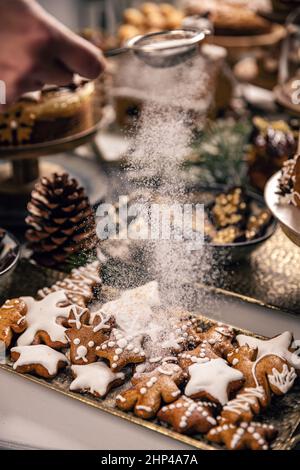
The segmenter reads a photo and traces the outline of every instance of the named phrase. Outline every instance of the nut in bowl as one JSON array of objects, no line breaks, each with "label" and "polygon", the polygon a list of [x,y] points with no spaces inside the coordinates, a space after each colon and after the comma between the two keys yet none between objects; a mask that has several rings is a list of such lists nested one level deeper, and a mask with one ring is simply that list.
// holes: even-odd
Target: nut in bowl
[{"label": "nut in bowl", "polygon": [[5,281],[15,268],[18,262],[20,255],[21,249],[19,243],[14,236],[10,233],[1,228],[0,229],[0,282],[1,284]]},{"label": "nut in bowl", "polygon": [[214,200],[206,205],[205,232],[205,239],[211,250],[213,255],[225,263],[233,263],[242,261],[258,248],[269,238],[273,235],[276,229],[276,222],[271,213],[264,203],[263,197],[254,192],[238,187],[227,190],[224,187],[220,192],[220,188],[210,192],[214,194]]}]

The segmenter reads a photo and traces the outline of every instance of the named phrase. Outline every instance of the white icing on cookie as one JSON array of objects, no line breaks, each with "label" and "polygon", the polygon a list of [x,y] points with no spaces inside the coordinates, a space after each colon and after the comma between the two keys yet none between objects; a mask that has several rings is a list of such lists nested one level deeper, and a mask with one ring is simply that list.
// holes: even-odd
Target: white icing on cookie
[{"label": "white icing on cookie", "polygon": [[107,394],[110,384],[116,380],[123,380],[125,377],[124,373],[121,372],[117,373],[113,373],[110,369],[105,363],[101,362],[98,362],[85,365],[74,365],[70,368],[76,377],[70,385],[70,391],[87,391],[93,394],[98,394],[101,398]]},{"label": "white icing on cookie", "polygon": [[71,306],[65,307],[57,307],[58,304],[66,300],[65,292],[61,291],[57,291],[38,301],[30,297],[24,297],[20,298],[27,304],[27,310],[26,321],[28,326],[24,333],[18,338],[17,343],[20,346],[31,345],[36,335],[39,331],[45,331],[53,342],[59,342],[65,345],[68,341],[65,335],[66,328],[58,324],[56,321],[59,317],[68,318],[69,316]]},{"label": "white icing on cookie", "polygon": [[296,369],[300,369],[300,357],[296,354],[289,351],[293,339],[292,332],[287,331],[276,337],[269,340],[263,340],[253,337],[245,335],[239,335],[235,338],[240,346],[247,345],[252,348],[258,348],[258,352],[257,359],[265,355],[273,354],[278,356],[284,359],[292,366]]},{"label": "white icing on cookie", "polygon": [[284,394],[288,392],[293,385],[294,382],[297,377],[294,367],[289,370],[287,364],[284,364],[281,372],[274,368],[272,370],[272,374],[269,374],[268,377],[269,383],[277,388]]},{"label": "white icing on cookie", "polygon": [[186,387],[185,392],[186,396],[192,396],[202,391],[207,393],[216,399],[223,405],[228,402],[228,388],[231,382],[243,379],[243,373],[232,368],[226,363],[226,361],[220,358],[221,359],[212,359],[211,361],[201,364],[194,364],[189,367],[189,371],[190,379]]},{"label": "white icing on cookie", "polygon": [[15,347],[11,349],[11,352],[15,352],[20,354],[18,360],[13,364],[13,368],[21,367],[26,365],[30,365],[34,364],[43,366],[48,372],[51,376],[57,373],[58,366],[58,362],[62,361],[68,364],[68,361],[65,355],[45,345],[33,345],[31,346],[25,346]]},{"label": "white icing on cookie", "polygon": [[70,325],[75,324],[75,328],[78,329],[80,329],[82,324],[81,318],[88,310],[87,308],[83,308],[77,305],[72,305],[70,309],[70,315],[72,315],[75,317],[70,319],[69,318],[68,322]]}]

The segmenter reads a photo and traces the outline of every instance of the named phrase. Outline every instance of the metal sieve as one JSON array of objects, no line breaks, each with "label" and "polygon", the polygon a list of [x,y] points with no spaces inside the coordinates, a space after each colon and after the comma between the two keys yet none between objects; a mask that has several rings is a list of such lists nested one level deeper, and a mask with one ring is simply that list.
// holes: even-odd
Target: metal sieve
[{"label": "metal sieve", "polygon": [[198,30],[200,29],[179,29],[177,30],[167,31],[151,33],[144,35],[137,36],[129,40],[123,48],[113,49],[105,52],[105,57],[112,57],[126,52],[131,51],[141,60],[149,66],[159,68],[165,68],[177,65],[187,60],[197,53],[198,46],[210,32],[208,29]]}]

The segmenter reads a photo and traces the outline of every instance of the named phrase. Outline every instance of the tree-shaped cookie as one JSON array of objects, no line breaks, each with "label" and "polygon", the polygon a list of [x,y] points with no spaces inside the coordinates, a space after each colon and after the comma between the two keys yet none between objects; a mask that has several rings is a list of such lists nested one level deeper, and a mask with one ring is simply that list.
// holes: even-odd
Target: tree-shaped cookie
[{"label": "tree-shaped cookie", "polygon": [[23,346],[27,345],[44,343],[50,347],[57,349],[64,347],[68,342],[65,334],[66,328],[61,323],[67,324],[67,320],[70,312],[70,306],[66,307],[59,307],[58,305],[66,299],[64,291],[58,291],[48,295],[42,300],[37,301],[31,297],[23,297],[22,299],[25,303],[27,307],[27,311],[26,318],[27,328],[17,341],[18,346]]},{"label": "tree-shaped cookie", "polygon": [[161,402],[170,403],[176,400],[181,393],[178,387],[183,381],[185,376],[182,370],[177,364],[165,364],[158,367],[153,371],[149,373],[141,374],[137,377],[132,378],[131,382],[133,387],[123,392],[116,397],[116,404],[121,410],[128,411],[133,409],[135,414],[140,417],[145,419],[149,419],[154,417],[161,406]]},{"label": "tree-shaped cookie", "polygon": [[158,413],[157,416],[160,421],[170,424],[175,431],[184,434],[207,433],[211,428],[217,425],[217,422],[214,417],[217,410],[217,405],[210,402],[195,401],[185,396],[183,396],[169,405],[164,406]]},{"label": "tree-shaped cookie", "polygon": [[192,398],[196,398],[207,399],[222,405],[227,403],[231,394],[242,386],[243,382],[243,373],[227,365],[225,360],[219,358],[217,359],[213,359],[203,364],[194,364],[189,367],[188,371],[190,378],[185,389],[185,394]]},{"label": "tree-shaped cookie", "polygon": [[75,304],[84,307],[93,299],[93,289],[100,285],[101,281],[99,274],[100,266],[99,261],[95,261],[93,262],[81,267],[73,269],[69,275],[62,280],[57,281],[54,285],[40,289],[37,294],[38,299],[43,299],[48,295],[59,290],[63,290],[66,296],[65,301],[61,303],[61,306],[66,306]]},{"label": "tree-shaped cookie", "polygon": [[56,376],[59,370],[67,365],[68,361],[65,355],[45,345],[34,345],[30,346],[25,346],[15,347],[11,349],[11,358],[14,363],[13,367],[17,372],[24,373],[33,373],[37,375],[48,379]]},{"label": "tree-shaped cookie", "polygon": [[121,370],[129,364],[138,364],[145,361],[145,353],[143,350],[141,345],[143,338],[142,336],[126,336],[122,331],[115,328],[113,329],[109,339],[95,349],[97,356],[108,361],[112,370],[116,372]]},{"label": "tree-shaped cookie", "polygon": [[246,449],[253,450],[269,450],[269,443],[275,439],[278,431],[271,425],[253,422],[250,423],[241,423],[240,425],[226,424],[221,425],[210,430],[206,437],[211,441],[220,444],[225,444],[228,450],[242,450]]},{"label": "tree-shaped cookie", "polygon": [[119,386],[124,382],[125,374],[121,372],[115,373],[103,362],[97,362],[85,365],[73,365],[71,368],[74,377],[75,377],[70,386],[70,391],[83,392],[81,393],[87,392],[97,397],[102,398],[108,393],[111,388]]},{"label": "tree-shaped cookie", "polygon": [[26,328],[26,320],[27,306],[25,302],[21,299],[12,299],[5,302],[0,309],[0,341],[4,342],[6,348],[8,348],[12,341],[14,333],[22,333]]}]

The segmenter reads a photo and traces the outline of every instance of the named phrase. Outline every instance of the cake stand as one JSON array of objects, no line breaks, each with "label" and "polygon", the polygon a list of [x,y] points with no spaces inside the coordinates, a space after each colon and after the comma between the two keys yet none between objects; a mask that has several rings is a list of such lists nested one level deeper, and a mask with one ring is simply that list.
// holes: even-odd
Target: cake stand
[{"label": "cake stand", "polygon": [[266,185],[265,190],[265,200],[268,207],[274,216],[278,221],[283,231],[287,236],[290,240],[298,246],[300,246],[300,209],[290,204],[280,202],[280,198],[278,194],[276,194],[278,191],[279,180],[281,173],[280,171],[273,175],[270,179]]},{"label": "cake stand", "polygon": [[[99,131],[106,128],[112,122],[112,113],[108,106],[103,111],[102,118],[90,128],[84,131],[71,136],[47,142],[10,147],[0,147],[0,224],[6,228],[23,226],[27,203],[31,192],[38,179],[42,176],[47,176],[54,172],[68,171],[75,176],[85,185],[85,180],[89,180],[92,173],[99,172],[99,167],[94,159],[82,158],[71,155],[65,158],[67,164],[59,164],[54,161],[49,161],[41,160],[41,157],[50,156],[54,156],[68,152],[87,144],[92,148],[93,152],[97,159],[101,159],[101,154],[96,142],[95,137]],[[99,194],[95,194],[95,188],[87,192],[92,192],[93,197],[91,202],[94,203],[102,197],[104,184],[104,175],[99,174],[98,187],[101,188]],[[77,170],[80,165],[80,171]]]}]

